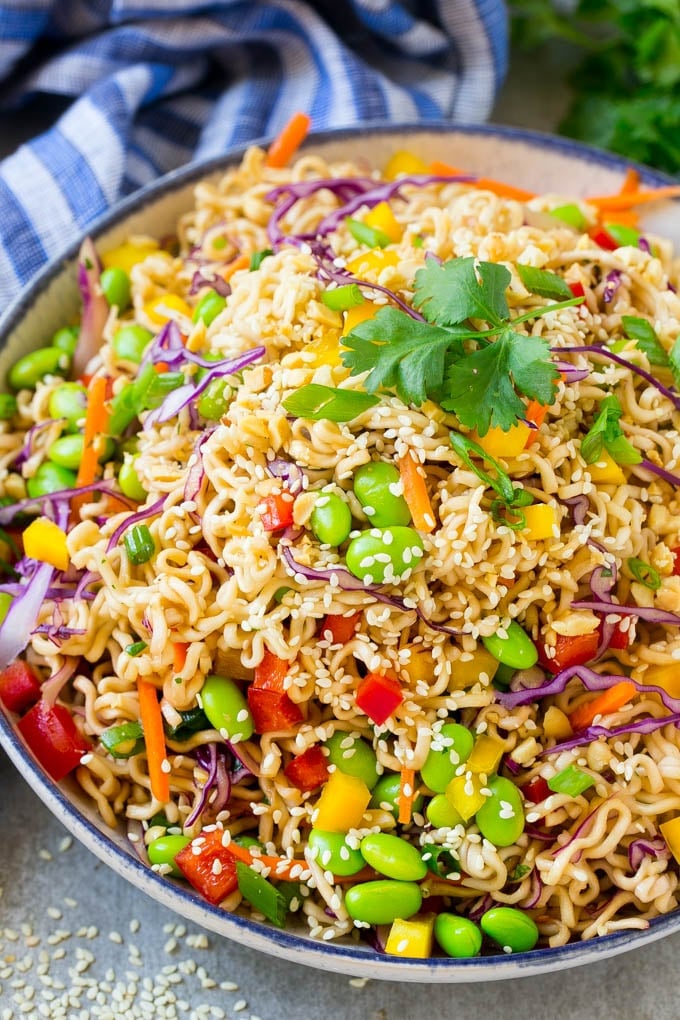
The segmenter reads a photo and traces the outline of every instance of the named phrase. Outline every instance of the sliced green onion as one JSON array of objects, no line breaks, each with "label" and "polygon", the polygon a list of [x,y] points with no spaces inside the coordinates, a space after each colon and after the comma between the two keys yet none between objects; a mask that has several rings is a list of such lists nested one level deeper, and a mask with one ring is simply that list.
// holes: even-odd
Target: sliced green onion
[{"label": "sliced green onion", "polygon": [[365,300],[361,291],[357,284],[348,284],[324,291],[321,296],[322,302],[329,308],[336,311],[345,311],[363,304]]},{"label": "sliced green onion", "polygon": [[236,866],[238,886],[242,896],[246,900],[276,926],[280,928],[284,927],[288,907],[286,897],[270,882],[257,873],[249,865],[237,860]]},{"label": "sliced green onion", "polygon": [[278,604],[282,604],[281,603],[286,594],[293,589],[287,586],[282,586],[276,590],[273,596],[274,601]]},{"label": "sliced green onion", "polygon": [[422,248],[424,244],[424,238],[419,235],[414,235],[411,240],[413,247],[418,248]]},{"label": "sliced green onion", "polygon": [[282,405],[287,412],[295,417],[313,420],[327,420],[340,423],[351,421],[364,412],[380,402],[379,397],[360,391],[348,390],[316,384],[309,384],[302,387],[283,401]]},{"label": "sliced green onion", "polygon": [[104,730],[100,736],[101,743],[112,757],[122,759],[128,758],[141,752],[144,747],[142,723],[131,721]]},{"label": "sliced green onion", "polygon": [[595,784],[595,781],[593,777],[574,765],[570,765],[547,781],[547,785],[552,792],[565,794],[572,797],[576,797]]},{"label": "sliced green onion", "polygon": [[[477,443],[458,432],[450,431],[450,442],[454,450],[467,466],[476,474],[479,479],[494,490],[506,505],[512,504],[515,497],[515,490],[509,476],[498,462]],[[473,454],[496,469],[497,478],[493,477],[471,459]]]},{"label": "sliced green onion", "polygon": [[181,722],[174,727],[165,726],[167,735],[177,741],[182,742],[188,739],[193,734],[202,730],[207,730],[212,728],[203,709],[197,706],[195,708],[180,712]]},{"label": "sliced green onion", "polygon": [[457,857],[448,849],[441,845],[430,843],[426,843],[422,848],[421,856],[429,871],[438,876],[444,878],[457,877],[460,873],[460,863]]},{"label": "sliced green onion", "polygon": [[147,526],[143,524],[139,525],[135,525],[126,532],[124,538],[124,543],[127,555],[131,563],[138,565],[144,564],[150,560],[155,551],[155,543]]},{"label": "sliced green onion", "polygon": [[638,558],[628,558],[627,565],[635,580],[654,592],[661,587],[661,578],[659,572],[648,563]]},{"label": "sliced green onion", "polygon": [[17,410],[17,402],[15,397],[10,394],[2,393],[0,396],[0,420],[9,420],[13,417]]},{"label": "sliced green onion", "polygon": [[349,231],[352,236],[358,243],[363,244],[370,248],[383,248],[390,244],[390,238],[385,232],[364,223],[351,217],[346,217],[345,222]]},{"label": "sliced green onion", "polygon": [[157,408],[162,404],[166,396],[185,382],[185,378],[183,373],[175,371],[170,371],[162,373],[154,373],[154,377],[146,388],[142,398],[140,410],[145,410]]},{"label": "sliced green onion", "polygon": [[557,274],[522,264],[517,264],[516,268],[522,282],[529,292],[546,298],[558,300],[573,298],[573,294],[565,280]]},{"label": "sliced green onion", "polygon": [[131,422],[136,418],[143,409],[147,393],[158,376],[152,364],[148,363],[141,367],[135,380],[121,389],[113,398],[110,405],[111,413],[108,430],[110,435],[114,437],[120,436]]},{"label": "sliced green onion", "polygon": [[585,216],[578,205],[569,203],[554,208],[549,212],[552,216],[562,221],[576,230],[582,231],[586,229],[587,223]]},{"label": "sliced green onion", "polygon": [[259,269],[264,259],[269,256],[274,254],[273,250],[268,248],[257,252],[253,252],[250,257],[249,270],[251,272]]},{"label": "sliced green onion", "polygon": [[[624,315],[622,319],[622,325],[626,337],[635,341],[637,347],[645,353],[650,364],[663,367],[667,367],[669,363],[668,355],[662,345],[652,325],[645,319],[640,317]],[[614,344],[611,349],[616,349]]]},{"label": "sliced green onion", "polygon": [[604,227],[606,231],[620,247],[625,246],[637,247],[640,239],[640,235],[638,231],[631,227],[615,223],[609,223],[605,222]]},{"label": "sliced green onion", "polygon": [[130,656],[135,657],[141,654],[149,645],[144,641],[140,640],[129,645],[125,647],[125,652]]}]

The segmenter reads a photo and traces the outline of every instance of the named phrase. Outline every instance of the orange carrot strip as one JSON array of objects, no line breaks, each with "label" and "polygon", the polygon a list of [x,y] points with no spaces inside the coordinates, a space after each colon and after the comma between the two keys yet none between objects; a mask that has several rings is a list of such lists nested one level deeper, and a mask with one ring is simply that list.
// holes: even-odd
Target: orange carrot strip
[{"label": "orange carrot strip", "polygon": [[400,782],[400,788],[398,800],[398,822],[401,824],[407,824],[411,823],[413,805],[415,798],[415,770],[405,766],[401,771]]},{"label": "orange carrot strip", "polygon": [[160,362],[155,363],[154,368],[157,374],[163,374],[169,371],[170,367],[168,363],[163,361],[158,361]]},{"label": "orange carrot strip", "polygon": [[542,404],[535,400],[531,400],[527,405],[525,416],[526,420],[536,425],[537,429],[532,429],[525,443],[525,449],[532,445],[535,441],[538,435],[538,429],[544,420],[548,409],[550,405]]},{"label": "orange carrot strip", "polygon": [[428,492],[426,482],[420,467],[412,453],[408,452],[397,460],[400,473],[404,498],[411,513],[414,525],[417,529],[426,533],[431,533],[435,527],[435,516]]},{"label": "orange carrot strip", "polygon": [[607,223],[614,223],[619,225],[637,228],[640,222],[640,216],[633,210],[619,210],[606,213],[605,230]]},{"label": "orange carrot strip", "polygon": [[[470,186],[478,189],[491,191],[499,197],[514,199],[520,201],[527,201],[535,197],[535,193],[498,180],[481,176],[470,182]],[[468,172],[439,161],[434,161],[430,167],[432,173],[438,175],[446,175],[457,176]]]},{"label": "orange carrot strip", "polygon": [[250,255],[242,254],[238,256],[223,269],[221,274],[224,279],[228,281],[236,272],[249,267],[250,263]]},{"label": "orange carrot strip", "polygon": [[84,446],[82,459],[78,470],[76,486],[80,487],[91,484],[96,479],[98,468],[98,459],[102,452],[99,447],[99,443],[107,431],[109,418],[109,413],[106,401],[107,378],[103,376],[95,376],[90,382],[88,388],[87,407],[84,431]]},{"label": "orange carrot strip", "polygon": [[591,725],[596,716],[611,714],[627,704],[637,693],[637,688],[631,681],[622,681],[603,691],[590,701],[580,705],[569,715],[569,723],[574,731],[580,731]]},{"label": "orange carrot strip", "polygon": [[184,642],[173,642],[173,670],[175,674],[181,673],[186,663],[187,653],[189,645]]},{"label": "orange carrot strip", "polygon": [[155,685],[138,678],[137,683],[141,721],[144,734],[149,774],[152,794],[159,802],[166,803],[170,800],[169,776],[163,769],[163,764],[166,760],[166,749],[162,715]]},{"label": "orange carrot strip", "polygon": [[271,869],[269,877],[273,879],[291,879],[291,870],[296,867],[308,868],[305,860],[273,856],[262,854],[252,854],[249,849],[238,844],[232,840],[227,846],[228,852],[244,863],[250,865],[256,858],[264,866]]},{"label": "orange carrot strip", "polygon": [[430,165],[430,170],[433,175],[444,176],[456,176],[465,174],[466,171],[435,159]]},{"label": "orange carrot strip", "polygon": [[595,206],[602,212],[626,210],[641,204],[673,198],[680,197],[680,185],[668,185],[652,189],[632,191],[613,195],[592,196],[584,200]]},{"label": "orange carrot strip", "polygon": [[286,166],[308,134],[311,123],[310,117],[306,113],[298,112],[292,116],[271,144],[267,152],[266,165],[273,168],[281,168]]},{"label": "orange carrot strip", "polygon": [[638,171],[632,167],[628,167],[622,184],[619,193],[622,194],[626,194],[640,190],[640,176]]}]

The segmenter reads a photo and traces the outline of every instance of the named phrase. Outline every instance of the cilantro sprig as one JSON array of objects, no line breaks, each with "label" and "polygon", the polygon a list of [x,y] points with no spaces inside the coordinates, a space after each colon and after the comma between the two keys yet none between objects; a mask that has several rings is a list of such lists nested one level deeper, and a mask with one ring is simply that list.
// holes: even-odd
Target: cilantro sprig
[{"label": "cilantro sprig", "polygon": [[617,464],[637,464],[643,460],[642,456],[626,438],[620,424],[620,419],[622,415],[622,408],[616,396],[610,395],[601,402],[601,409],[593,424],[581,443],[581,454],[586,463],[595,463],[605,449]]},{"label": "cilantro sprig", "polygon": [[[455,414],[461,423],[484,436],[492,426],[508,431],[525,414],[527,398],[547,405],[554,401],[559,373],[552,363],[549,344],[544,338],[518,333],[515,326],[544,314],[580,303],[583,298],[575,298],[536,308],[512,320],[505,293],[512,277],[506,266],[469,258],[454,259],[440,264],[431,257],[415,275],[413,305],[423,316],[423,321],[393,307],[382,308],[374,317],[359,324],[343,339],[342,361],[353,375],[368,373],[364,385],[369,394],[381,389],[395,391],[404,402],[419,406],[429,398]],[[557,295],[564,293],[562,279],[556,275],[542,271],[524,278],[525,287],[539,293]]]}]

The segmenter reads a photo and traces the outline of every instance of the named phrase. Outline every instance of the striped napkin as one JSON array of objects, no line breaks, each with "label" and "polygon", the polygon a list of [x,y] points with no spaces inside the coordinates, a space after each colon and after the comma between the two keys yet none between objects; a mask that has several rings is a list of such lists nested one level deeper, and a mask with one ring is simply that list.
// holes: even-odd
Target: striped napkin
[{"label": "striped napkin", "polygon": [[178,165],[216,155],[256,138],[276,134],[296,110],[310,114],[314,129],[377,121],[385,122],[442,120],[469,122],[486,120],[505,71],[507,35],[504,0],[220,0],[0,0],[0,109],[21,115],[22,103],[48,95],[62,97],[67,107],[52,128],[0,162],[0,308],[15,296],[45,261],[64,250],[90,223],[123,196]]}]

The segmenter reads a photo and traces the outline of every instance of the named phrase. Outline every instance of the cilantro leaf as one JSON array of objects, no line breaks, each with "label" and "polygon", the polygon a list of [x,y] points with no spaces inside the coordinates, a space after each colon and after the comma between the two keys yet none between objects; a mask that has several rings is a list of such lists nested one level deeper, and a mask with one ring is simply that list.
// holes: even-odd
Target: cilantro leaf
[{"label": "cilantro leaf", "polygon": [[301,387],[282,402],[282,406],[288,413],[297,417],[312,420],[327,420],[340,423],[351,421],[365,411],[379,403],[379,398],[361,391],[342,389],[313,383]]},{"label": "cilantro leaf", "polygon": [[521,281],[529,292],[543,297],[557,300],[564,299],[572,299],[574,295],[565,280],[557,274],[540,269],[517,263],[516,268]]},{"label": "cilantro leaf", "polygon": [[477,260],[470,257],[454,259],[440,264],[433,258],[427,259],[424,267],[415,273],[414,305],[429,322],[444,326],[459,324],[470,318],[481,319],[497,326],[508,320],[510,314],[505,295],[505,291],[511,280],[511,274],[505,266]]},{"label": "cilantro leaf", "polygon": [[444,376],[447,352],[451,349],[455,353],[463,355],[462,341],[454,331],[414,319],[402,311],[394,308],[382,308],[373,318],[357,325],[342,341],[344,348],[341,356],[344,365],[355,375],[370,371],[364,385],[371,394],[380,388],[395,388],[403,402],[419,405],[425,402],[429,394],[440,386]]},{"label": "cilantro leaf", "polygon": [[453,411],[464,425],[477,429],[479,435],[484,436],[490,427],[499,427],[507,432],[525,413],[525,406],[517,391],[544,404],[553,404],[559,375],[551,361],[548,341],[538,337],[516,334],[509,325],[501,331],[495,341],[460,360],[450,370],[447,378],[448,396],[441,402],[444,409]]},{"label": "cilantro leaf", "polygon": [[616,464],[634,464],[642,462],[642,457],[627,439],[622,430],[620,423],[622,408],[616,396],[610,395],[602,401],[600,412],[593,424],[581,443],[581,455],[588,464],[595,463],[605,448]]},{"label": "cilantro leaf", "polygon": [[669,367],[669,360],[668,355],[661,344],[654,328],[647,320],[640,317],[624,315],[622,321],[625,336],[629,339],[635,340],[637,347],[646,354],[650,365]]}]

